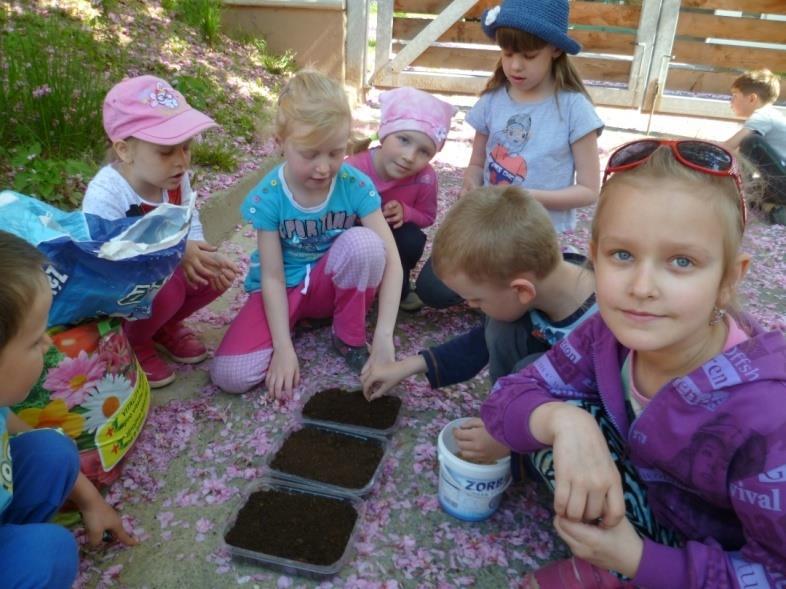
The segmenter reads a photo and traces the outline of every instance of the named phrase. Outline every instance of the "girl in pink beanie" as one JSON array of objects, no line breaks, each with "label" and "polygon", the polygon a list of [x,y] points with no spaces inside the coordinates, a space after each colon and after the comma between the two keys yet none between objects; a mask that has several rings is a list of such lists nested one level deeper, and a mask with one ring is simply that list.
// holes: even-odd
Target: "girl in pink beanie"
[{"label": "girl in pink beanie", "polygon": [[449,130],[451,118],[456,111],[454,106],[427,93],[413,88],[403,87],[381,93],[381,119],[378,134],[380,146],[358,152],[348,158],[347,163],[361,170],[371,178],[382,198],[382,212],[393,232],[403,268],[403,278],[400,308],[409,311],[417,310],[423,305],[416,293],[410,290],[410,273],[422,256],[427,237],[422,230],[434,223],[437,207],[437,176],[429,162],[443,146]]}]

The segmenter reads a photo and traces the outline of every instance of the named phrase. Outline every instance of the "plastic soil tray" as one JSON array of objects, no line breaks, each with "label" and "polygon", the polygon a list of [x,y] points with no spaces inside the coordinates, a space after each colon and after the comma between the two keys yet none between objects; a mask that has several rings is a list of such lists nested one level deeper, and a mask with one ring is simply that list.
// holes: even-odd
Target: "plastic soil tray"
[{"label": "plastic soil tray", "polygon": [[298,575],[321,579],[336,575],[348,561],[362,515],[362,502],[358,498],[330,493],[294,483],[263,479],[250,488],[241,507],[231,517],[224,531],[224,541],[228,550],[233,557],[280,571],[288,575]]},{"label": "plastic soil tray", "polygon": [[269,463],[271,475],[279,479],[317,487],[324,490],[359,496],[367,494],[373,486],[379,474],[381,465],[388,446],[388,441],[381,437],[347,433],[310,425],[306,425],[300,429],[292,432],[284,441]]},{"label": "plastic soil tray", "polygon": [[342,431],[372,435],[389,435],[396,429],[401,411],[402,400],[398,397],[388,395],[368,402],[360,389],[349,391],[338,388],[329,388],[314,393],[305,404],[301,412],[303,423],[318,425]]}]

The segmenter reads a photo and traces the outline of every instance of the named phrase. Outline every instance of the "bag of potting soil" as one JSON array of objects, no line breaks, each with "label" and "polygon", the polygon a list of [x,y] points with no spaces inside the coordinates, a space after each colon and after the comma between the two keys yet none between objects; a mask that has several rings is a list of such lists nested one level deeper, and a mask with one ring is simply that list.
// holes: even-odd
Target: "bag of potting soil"
[{"label": "bag of potting soil", "polygon": [[66,212],[30,197],[4,190],[0,195],[0,228],[25,239],[34,245],[47,256],[49,263],[45,268],[54,296],[48,325],[66,325],[101,316],[120,316],[134,319],[149,317],[154,297],[179,264],[184,251],[193,211],[193,195],[184,206],[165,203],[143,216],[128,219],[108,220],[78,211]]},{"label": "bag of potting soil", "polygon": [[150,390],[144,373],[139,366],[118,318],[87,322],[66,330],[50,329],[54,345],[46,354],[42,375],[25,400],[11,409],[32,428],[58,428],[74,440],[80,452],[81,471],[99,488],[111,484],[121,473],[121,461],[133,445],[145,422],[149,410]]}]

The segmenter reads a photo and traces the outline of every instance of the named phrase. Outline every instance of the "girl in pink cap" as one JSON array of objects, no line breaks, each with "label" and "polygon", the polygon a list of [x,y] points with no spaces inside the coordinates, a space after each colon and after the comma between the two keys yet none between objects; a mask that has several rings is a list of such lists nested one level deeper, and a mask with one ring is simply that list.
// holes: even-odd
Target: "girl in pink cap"
[{"label": "girl in pink cap", "polygon": [[454,106],[420,90],[404,87],[384,92],[380,95],[381,119],[378,134],[380,146],[368,149],[368,142],[347,159],[347,163],[361,170],[371,178],[381,195],[383,215],[392,229],[403,268],[403,277],[400,308],[409,311],[417,311],[423,304],[416,293],[410,290],[410,273],[423,255],[427,235],[421,230],[432,225],[436,218],[438,185],[436,173],[429,162],[444,145],[452,117],[457,110]]},{"label": "girl in pink cap", "polygon": [[[89,184],[82,205],[83,211],[108,219],[141,216],[163,203],[188,204],[193,199],[188,173],[191,156],[190,147],[192,139],[201,132],[217,125],[211,118],[189,106],[183,96],[165,81],[153,76],[141,76],[124,80],[113,87],[106,96],[103,107],[104,128],[112,144],[113,162],[103,167]],[[181,321],[216,298],[229,287],[238,271],[235,265],[205,241],[198,212],[195,208],[185,252],[181,264],[155,297],[150,318],[125,323],[127,335],[152,388],[164,387],[175,379],[175,372],[158,354],[159,349],[177,363],[195,364],[207,358],[207,350],[195,334]]]}]

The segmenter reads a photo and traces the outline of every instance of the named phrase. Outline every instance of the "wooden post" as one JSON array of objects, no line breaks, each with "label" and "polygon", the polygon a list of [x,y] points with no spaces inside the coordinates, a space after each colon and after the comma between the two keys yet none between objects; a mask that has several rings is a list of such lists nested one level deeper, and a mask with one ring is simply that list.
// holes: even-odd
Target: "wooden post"
[{"label": "wooden post", "polygon": [[345,71],[345,84],[360,92],[365,84],[365,68],[366,48],[368,43],[367,34],[368,29],[367,14],[367,0],[346,0],[346,23],[345,52],[346,56]]}]

